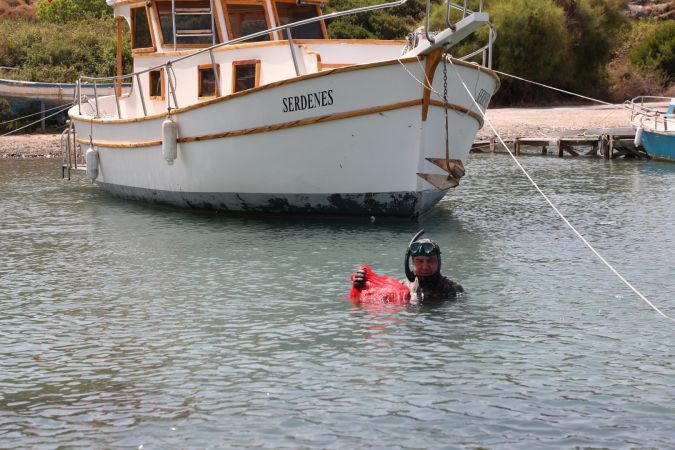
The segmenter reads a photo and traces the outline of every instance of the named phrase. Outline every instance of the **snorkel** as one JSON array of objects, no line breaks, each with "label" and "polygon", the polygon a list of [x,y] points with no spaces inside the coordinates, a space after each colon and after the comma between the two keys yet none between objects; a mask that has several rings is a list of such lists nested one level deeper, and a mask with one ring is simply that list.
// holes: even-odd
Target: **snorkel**
[{"label": "snorkel", "polygon": [[404,265],[404,269],[406,277],[410,282],[414,282],[416,277],[414,273],[410,267],[411,246],[418,238],[424,234],[424,229],[421,229],[414,235],[410,242],[408,246],[405,254]]},{"label": "snorkel", "polygon": [[429,257],[436,256],[438,260],[438,267],[436,271],[433,275],[425,277],[420,277],[420,282],[424,281],[429,281],[440,276],[441,262],[441,254],[439,245],[429,239],[423,239],[418,242],[418,239],[424,234],[424,230],[422,229],[415,234],[409,244],[405,254],[404,267],[405,273],[407,278],[410,282],[414,282],[417,277],[413,270],[410,267],[410,257],[421,256]]}]

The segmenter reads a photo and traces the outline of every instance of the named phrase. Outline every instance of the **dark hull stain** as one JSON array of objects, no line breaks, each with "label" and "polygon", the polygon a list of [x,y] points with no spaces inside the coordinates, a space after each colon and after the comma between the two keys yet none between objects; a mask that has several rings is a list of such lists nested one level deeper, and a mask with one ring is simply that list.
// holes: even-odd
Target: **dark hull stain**
[{"label": "dark hull stain", "polygon": [[123,198],[194,209],[266,214],[336,216],[361,216],[415,218],[429,210],[442,198],[445,192],[434,190],[418,192],[350,193],[318,194],[266,194],[174,192],[140,188],[104,183],[97,183],[106,191]]}]

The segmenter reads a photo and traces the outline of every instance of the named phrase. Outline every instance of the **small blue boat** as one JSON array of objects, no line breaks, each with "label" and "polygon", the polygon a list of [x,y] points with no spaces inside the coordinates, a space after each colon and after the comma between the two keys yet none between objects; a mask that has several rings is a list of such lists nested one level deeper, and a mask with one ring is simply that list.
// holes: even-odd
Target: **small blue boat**
[{"label": "small blue boat", "polygon": [[675,98],[647,96],[639,96],[630,101],[631,113],[631,122],[636,127],[635,142],[636,146],[642,145],[651,158],[675,162]]}]

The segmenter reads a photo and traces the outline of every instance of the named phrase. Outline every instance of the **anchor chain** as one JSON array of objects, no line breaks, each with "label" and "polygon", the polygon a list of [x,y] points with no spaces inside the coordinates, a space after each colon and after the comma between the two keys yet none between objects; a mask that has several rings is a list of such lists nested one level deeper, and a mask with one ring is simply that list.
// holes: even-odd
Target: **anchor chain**
[{"label": "anchor chain", "polygon": [[449,142],[448,119],[448,103],[447,70],[447,58],[448,54],[447,51],[443,53],[443,94],[444,110],[444,114],[445,148],[445,161],[447,170],[450,176],[452,173],[449,157]]}]

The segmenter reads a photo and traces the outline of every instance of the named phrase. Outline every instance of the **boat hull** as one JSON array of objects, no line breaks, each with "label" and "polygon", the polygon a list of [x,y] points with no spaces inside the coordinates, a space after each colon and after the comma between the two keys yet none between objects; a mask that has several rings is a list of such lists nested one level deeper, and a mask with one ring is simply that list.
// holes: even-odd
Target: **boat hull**
[{"label": "boat hull", "polygon": [[642,144],[650,157],[656,159],[675,162],[675,132],[660,132],[643,130],[642,135]]},{"label": "boat hull", "polygon": [[[259,88],[179,110],[170,116],[178,127],[177,158],[169,164],[164,160],[162,150],[162,123],[167,119],[164,115],[135,120],[95,119],[84,120],[72,109],[77,134],[85,148],[92,144],[98,155],[98,185],[117,196],[180,206],[241,212],[300,214],[415,217],[431,209],[445,194],[450,186],[431,184],[419,174],[449,175],[429,159],[446,157],[443,104],[437,100],[425,101],[423,88],[409,74],[424,79],[423,66],[415,58],[404,71],[398,61],[334,71]],[[465,163],[475,135],[482,124],[481,115],[458,81],[449,77],[448,158]],[[487,71],[468,66],[459,68],[467,84],[489,99],[498,86],[498,79]],[[442,76],[435,76],[434,89],[442,92]]]},{"label": "boat hull", "polygon": [[106,191],[122,198],[145,201],[153,203],[187,208],[213,210],[237,213],[246,213],[333,216],[385,216],[407,218],[413,218],[429,210],[445,195],[445,191],[435,189],[419,192],[350,193],[320,194],[238,193],[214,192],[187,192],[165,191],[109,184],[98,182],[99,186]]}]

